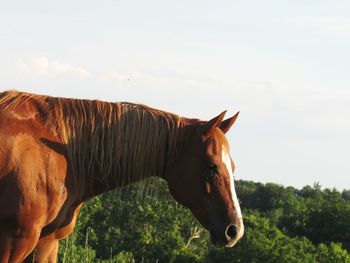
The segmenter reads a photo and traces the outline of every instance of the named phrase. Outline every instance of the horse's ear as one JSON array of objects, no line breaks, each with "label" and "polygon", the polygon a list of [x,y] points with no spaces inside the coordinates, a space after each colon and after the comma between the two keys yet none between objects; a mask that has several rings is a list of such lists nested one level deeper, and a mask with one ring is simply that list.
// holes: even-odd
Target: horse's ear
[{"label": "horse's ear", "polygon": [[240,112],[237,112],[234,116],[221,122],[218,127],[222,130],[223,133],[226,133],[231,127],[235,122],[236,121],[238,116]]},{"label": "horse's ear", "polygon": [[226,111],[223,112],[214,118],[203,124],[200,128],[200,134],[203,141],[207,140],[209,137],[213,129],[217,128],[223,120],[226,113]]}]

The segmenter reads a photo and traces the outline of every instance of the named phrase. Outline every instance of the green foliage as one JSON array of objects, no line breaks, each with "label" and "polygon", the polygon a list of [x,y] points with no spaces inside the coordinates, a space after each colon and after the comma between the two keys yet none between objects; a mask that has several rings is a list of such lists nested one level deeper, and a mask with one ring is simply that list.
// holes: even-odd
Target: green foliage
[{"label": "green foliage", "polygon": [[[59,253],[61,262],[66,263],[84,263],[93,262],[95,259],[95,251],[89,247],[87,243],[84,244],[86,245],[81,245],[77,242],[76,237],[76,233],[73,233],[72,235],[63,241],[60,242]],[[86,235],[86,242],[88,239],[88,235]]]},{"label": "green foliage", "polygon": [[[111,262],[120,263],[135,263],[135,260],[133,254],[131,252],[121,251],[111,260]],[[108,262],[107,260],[106,263]]]},{"label": "green foliage", "polygon": [[246,229],[245,238],[238,244],[236,248],[231,251],[220,249],[213,249],[209,254],[209,262],[287,262],[313,262],[315,249],[311,242],[304,238],[291,238],[285,235],[277,228],[271,225],[269,219],[260,217],[260,216],[254,214],[246,216]]},{"label": "green foliage", "polygon": [[344,200],[350,201],[350,190],[343,190],[343,191],[341,195]]},{"label": "green foliage", "polygon": [[232,249],[218,248],[211,246],[209,235],[194,219],[190,212],[179,205],[169,195],[165,182],[162,181],[156,197],[148,196],[140,197],[137,186],[104,194],[89,201],[84,205],[74,234],[60,243],[59,256],[59,262],[99,262],[103,263],[124,262],[241,262],[350,262],[349,252],[350,248],[350,202],[346,197],[347,191],[340,192],[328,189],[322,190],[319,184],[305,187],[301,190],[290,187],[286,188],[275,184],[265,184],[242,181],[237,182],[237,191],[241,201],[244,215],[245,229],[245,237]]},{"label": "green foliage", "polygon": [[317,262],[324,263],[333,263],[346,262],[350,262],[350,257],[349,253],[346,252],[346,250],[342,249],[341,245],[335,243],[331,243],[328,247],[324,244],[320,244],[317,249],[317,253],[316,258]]}]

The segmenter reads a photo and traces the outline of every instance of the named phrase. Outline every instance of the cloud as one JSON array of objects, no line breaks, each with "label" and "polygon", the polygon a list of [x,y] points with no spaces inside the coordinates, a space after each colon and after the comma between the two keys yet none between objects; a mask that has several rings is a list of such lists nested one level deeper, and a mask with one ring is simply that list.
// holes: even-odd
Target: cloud
[{"label": "cloud", "polygon": [[169,83],[172,83],[173,87],[180,88],[184,85],[186,86],[197,87],[203,88],[209,86],[213,83],[214,79],[199,77],[192,74],[188,74],[175,71],[171,71],[162,69],[146,69],[148,70],[140,69],[126,68],[122,70],[108,70],[100,74],[99,78],[106,81],[113,81],[122,82],[129,81],[143,83],[152,83],[152,85],[159,85],[160,87],[164,87],[164,85],[169,85]]},{"label": "cloud", "polygon": [[321,16],[297,16],[289,18],[290,23],[296,25],[300,26],[321,32],[325,33],[329,33],[336,34],[342,36],[350,36],[350,19],[341,17]]},{"label": "cloud", "polygon": [[80,67],[76,67],[69,64],[62,63],[57,61],[51,61],[45,56],[37,57],[26,61],[20,58],[16,63],[16,69],[19,73],[24,74],[31,74],[42,77],[54,77],[64,75],[69,75],[74,77],[85,78],[90,77],[90,72],[84,68]]}]

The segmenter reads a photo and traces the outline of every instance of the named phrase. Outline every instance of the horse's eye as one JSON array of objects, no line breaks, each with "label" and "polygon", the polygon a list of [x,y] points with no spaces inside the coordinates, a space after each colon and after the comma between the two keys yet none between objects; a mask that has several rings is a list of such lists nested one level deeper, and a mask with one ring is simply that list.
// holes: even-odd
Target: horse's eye
[{"label": "horse's eye", "polygon": [[215,164],[211,163],[209,165],[209,170],[214,171],[216,171],[217,170],[217,166]]},{"label": "horse's eye", "polygon": [[214,177],[217,172],[217,166],[215,164],[211,163],[210,163],[208,167],[210,173],[209,174],[210,177]]}]

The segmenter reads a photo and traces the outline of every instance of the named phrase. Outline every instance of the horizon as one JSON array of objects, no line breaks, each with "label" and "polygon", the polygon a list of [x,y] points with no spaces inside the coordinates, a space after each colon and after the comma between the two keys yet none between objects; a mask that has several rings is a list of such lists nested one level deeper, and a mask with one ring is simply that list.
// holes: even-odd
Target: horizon
[{"label": "horizon", "polygon": [[0,4],[0,57],[0,91],[12,89],[46,95],[112,101],[127,101],[144,104],[184,116],[208,120],[228,109],[226,117],[230,117],[240,110],[240,116],[227,135],[231,146],[231,155],[237,167],[235,175],[238,179],[265,183],[269,182],[298,188],[319,183],[323,188],[350,189],[350,120],[350,76],[347,71],[350,67],[350,18],[346,11],[350,8],[348,1],[339,1],[336,5],[329,0],[316,3],[301,1],[290,3],[269,0],[264,2],[224,1],[180,1],[173,3],[153,0],[146,3],[135,1],[107,1],[99,5],[81,1],[70,2],[65,0],[55,6],[41,0],[19,5],[15,1]]}]

